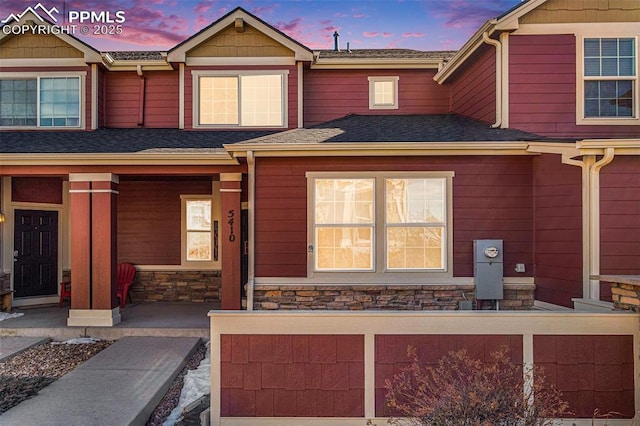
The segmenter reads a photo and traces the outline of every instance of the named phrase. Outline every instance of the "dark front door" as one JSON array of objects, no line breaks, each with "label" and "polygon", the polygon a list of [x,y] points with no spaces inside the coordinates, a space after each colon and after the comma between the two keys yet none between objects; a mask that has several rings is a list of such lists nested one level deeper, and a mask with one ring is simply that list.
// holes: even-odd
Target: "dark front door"
[{"label": "dark front door", "polygon": [[15,297],[27,297],[57,294],[58,258],[58,212],[31,210],[15,210],[14,251],[14,283]]}]

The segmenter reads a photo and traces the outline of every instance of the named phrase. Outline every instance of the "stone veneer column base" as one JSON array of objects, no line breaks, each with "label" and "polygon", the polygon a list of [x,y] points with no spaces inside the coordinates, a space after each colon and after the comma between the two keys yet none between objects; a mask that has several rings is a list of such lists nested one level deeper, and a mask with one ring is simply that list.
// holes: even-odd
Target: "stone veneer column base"
[{"label": "stone veneer column base", "polygon": [[70,309],[67,321],[67,326],[113,326],[121,322],[120,308],[117,307],[110,310],[100,309],[102,310],[78,309]]}]

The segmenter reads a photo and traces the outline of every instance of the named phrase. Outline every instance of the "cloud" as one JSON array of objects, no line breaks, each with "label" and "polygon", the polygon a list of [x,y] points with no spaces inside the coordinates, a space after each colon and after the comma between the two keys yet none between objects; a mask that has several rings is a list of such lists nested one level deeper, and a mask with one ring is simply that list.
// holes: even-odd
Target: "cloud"
[{"label": "cloud", "polygon": [[380,34],[377,32],[364,32],[361,34],[365,37],[370,38],[376,37]]},{"label": "cloud", "polygon": [[467,29],[471,32],[476,30],[488,19],[498,16],[511,7],[515,3],[511,0],[434,0],[425,3],[428,9],[436,16],[445,20],[444,26],[448,28],[463,29]]},{"label": "cloud", "polygon": [[[206,13],[213,5],[213,1],[211,0],[207,0],[197,3],[193,10],[196,14],[200,15]],[[203,18],[200,16],[198,16],[198,18]]]},{"label": "cloud", "polygon": [[383,38],[386,38],[393,37],[393,33],[387,32],[383,32],[382,35]]},{"label": "cloud", "polygon": [[404,38],[417,38],[424,37],[427,35],[424,33],[418,33],[410,32],[406,32],[402,34],[403,39]]}]

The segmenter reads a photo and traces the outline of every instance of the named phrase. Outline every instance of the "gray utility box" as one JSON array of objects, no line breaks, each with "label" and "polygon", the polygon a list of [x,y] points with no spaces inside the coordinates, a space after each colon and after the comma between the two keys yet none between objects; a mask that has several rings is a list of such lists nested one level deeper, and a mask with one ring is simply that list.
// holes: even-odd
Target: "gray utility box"
[{"label": "gray utility box", "polygon": [[503,299],[503,240],[474,240],[473,244],[474,250],[474,270],[475,292],[476,300],[499,300]]}]

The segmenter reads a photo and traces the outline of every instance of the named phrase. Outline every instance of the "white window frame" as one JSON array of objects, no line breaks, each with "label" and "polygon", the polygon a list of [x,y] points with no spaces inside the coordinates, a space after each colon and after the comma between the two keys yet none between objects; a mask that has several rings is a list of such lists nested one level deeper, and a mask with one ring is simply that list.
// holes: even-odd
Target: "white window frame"
[{"label": "white window frame", "polygon": [[[374,110],[382,110],[397,109],[399,108],[398,97],[398,88],[399,76],[368,76],[369,86],[369,109]],[[375,84],[379,82],[391,82],[393,85],[393,98],[394,96],[393,103],[389,104],[377,104],[375,101],[376,90],[375,89]]]},{"label": "white window frame", "polygon": [[[576,74],[577,78],[576,87],[576,125],[636,125],[640,124],[640,111],[639,76],[640,72],[639,67],[640,62],[639,58],[640,48],[638,44],[640,38],[636,35],[624,34],[613,34],[607,33],[606,35],[594,34],[593,35],[585,34],[576,37]],[[636,75],[633,77],[620,76],[608,77],[590,77],[584,75],[584,44],[585,40],[590,38],[631,38],[635,39],[635,67]],[[633,108],[634,112],[634,116],[630,117],[585,117],[585,108],[584,110],[585,82],[588,80],[631,80],[635,96]]]},{"label": "white window frame", "polygon": [[[37,109],[36,122],[36,126],[0,126],[0,129],[7,130],[31,130],[35,129],[48,130],[75,129],[81,129],[85,128],[86,110],[86,78],[87,72],[81,71],[79,72],[0,72],[0,79],[15,80],[25,80],[34,79],[38,82],[36,86],[37,96],[36,104]],[[40,78],[78,78],[79,82],[79,124],[76,126],[40,126]]]},{"label": "white window frame", "polygon": [[[215,214],[214,197],[211,195],[202,194],[204,195],[181,195],[181,265],[184,267],[188,267],[213,268],[221,262],[215,260],[214,254],[215,248],[215,239],[214,235],[215,231],[215,222],[218,220]],[[211,256],[211,260],[187,260],[187,210],[186,212],[187,201],[196,201],[198,200],[205,200],[211,202],[211,227],[210,236]]]},{"label": "white window frame", "polygon": [[[268,128],[288,128],[288,82],[289,70],[266,70],[262,71],[258,70],[254,71],[244,70],[226,71],[192,70],[192,90],[193,94],[192,101],[193,105],[192,112],[193,110],[192,124],[193,128],[231,128],[235,129]],[[241,76],[269,76],[275,75],[281,76],[282,80],[282,125],[270,125],[248,126],[242,125],[241,84]],[[200,99],[199,86],[200,77],[233,77],[238,78],[238,124],[231,125],[221,124],[200,124],[199,120],[200,114]]]},{"label": "white window frame", "polygon": [[[391,276],[398,277],[419,274],[423,274],[433,277],[451,278],[453,274],[453,198],[452,194],[454,171],[414,172],[404,172],[394,171],[388,172],[374,171],[372,172],[307,172],[307,248],[307,274],[308,278],[321,277],[343,277],[348,280],[358,276],[368,276],[372,278],[372,282],[384,282]],[[355,270],[317,271],[315,267],[315,179],[374,179],[374,207],[373,266],[372,270]],[[443,269],[386,269],[386,245],[385,182],[385,178],[428,179],[445,179],[445,213],[444,228]]]}]

